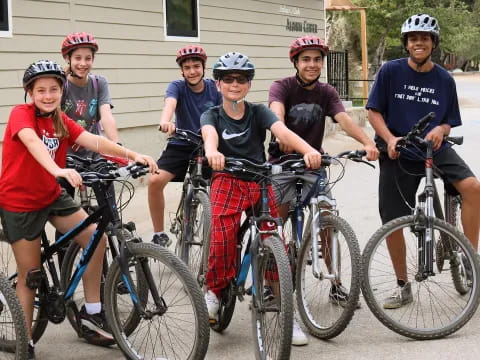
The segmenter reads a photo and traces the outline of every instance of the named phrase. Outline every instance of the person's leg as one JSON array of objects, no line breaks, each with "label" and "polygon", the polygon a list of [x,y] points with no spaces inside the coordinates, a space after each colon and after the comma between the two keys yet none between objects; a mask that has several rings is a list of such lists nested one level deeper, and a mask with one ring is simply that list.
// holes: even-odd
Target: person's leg
[{"label": "person's leg", "polygon": [[480,182],[474,177],[469,177],[465,179],[454,183],[453,184],[462,197],[462,211],[461,215],[463,230],[466,237],[470,240],[475,251],[478,252],[478,246],[480,226]]},{"label": "person's leg", "polygon": [[148,201],[150,213],[151,218],[153,227],[155,233],[164,231],[164,218],[165,200],[163,191],[165,187],[171,180],[175,178],[175,175],[167,171],[163,170],[159,170],[157,174],[152,174],[149,179],[148,188]]},{"label": "person's leg", "polygon": [[16,260],[18,277],[17,276],[16,291],[17,295],[25,315],[25,318],[29,339],[31,339],[31,332],[33,313],[33,309],[35,294],[36,290],[27,286],[27,278],[30,271],[32,275],[35,270],[40,269],[40,238],[33,240],[28,240],[22,239],[17,241],[12,244],[12,249]]}]

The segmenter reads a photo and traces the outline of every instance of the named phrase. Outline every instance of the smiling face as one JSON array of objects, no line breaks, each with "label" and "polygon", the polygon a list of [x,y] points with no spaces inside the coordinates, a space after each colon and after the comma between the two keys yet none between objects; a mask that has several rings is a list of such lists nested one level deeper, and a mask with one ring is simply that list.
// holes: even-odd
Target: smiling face
[{"label": "smiling face", "polygon": [[246,97],[250,88],[251,83],[245,75],[241,73],[232,73],[223,76],[217,83],[220,91],[224,99],[231,101],[237,101],[241,100]]},{"label": "smiling face", "polygon": [[190,59],[186,59],[181,65],[181,69],[182,75],[189,84],[193,86],[198,84],[202,79],[204,75],[204,70],[203,61],[192,58]]},{"label": "smiling face", "polygon": [[407,36],[406,48],[410,55],[417,63],[421,63],[430,56],[432,52],[434,47],[434,43],[431,34],[426,32],[411,32]]},{"label": "smiling face", "polygon": [[62,94],[62,89],[60,81],[54,77],[41,77],[36,79],[31,87],[28,91],[29,95],[37,108],[39,109],[41,113],[48,113],[52,112],[57,109],[60,105],[61,98]]},{"label": "smiling face", "polygon": [[92,49],[88,47],[82,47],[74,50],[70,53],[70,63],[71,71],[79,77],[81,78],[85,78],[91,70],[93,65],[94,58],[94,54]]},{"label": "smiling face", "polygon": [[299,54],[297,59],[295,63],[300,77],[304,82],[308,83],[315,80],[320,76],[323,65],[323,55],[321,51],[312,49],[303,51]]}]

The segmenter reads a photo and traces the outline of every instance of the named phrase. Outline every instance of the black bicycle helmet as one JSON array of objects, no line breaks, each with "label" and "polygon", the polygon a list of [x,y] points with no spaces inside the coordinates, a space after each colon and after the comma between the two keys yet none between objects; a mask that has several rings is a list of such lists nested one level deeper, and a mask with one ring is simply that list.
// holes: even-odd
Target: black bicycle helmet
[{"label": "black bicycle helmet", "polygon": [[23,87],[25,91],[29,88],[33,81],[41,77],[53,77],[57,78],[62,82],[62,87],[66,80],[66,75],[64,71],[60,65],[53,61],[49,60],[41,60],[31,64],[26,70],[23,77]]},{"label": "black bicycle helmet", "polygon": [[242,73],[246,75],[249,80],[253,79],[255,72],[255,68],[254,64],[250,62],[249,58],[247,56],[237,52],[230,52],[220,56],[213,66],[213,75],[214,79],[219,80],[225,75],[231,73]]}]

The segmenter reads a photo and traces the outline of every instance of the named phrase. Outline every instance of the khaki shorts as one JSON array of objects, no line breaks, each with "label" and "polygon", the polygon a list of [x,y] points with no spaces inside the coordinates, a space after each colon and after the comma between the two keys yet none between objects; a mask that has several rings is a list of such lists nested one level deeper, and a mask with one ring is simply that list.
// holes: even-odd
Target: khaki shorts
[{"label": "khaki shorts", "polygon": [[47,222],[51,216],[67,216],[77,212],[80,208],[79,204],[73,200],[71,196],[63,189],[58,198],[50,205],[40,210],[28,212],[10,212],[0,207],[0,214],[2,226],[6,241],[11,244],[21,239],[32,240],[39,238]]}]

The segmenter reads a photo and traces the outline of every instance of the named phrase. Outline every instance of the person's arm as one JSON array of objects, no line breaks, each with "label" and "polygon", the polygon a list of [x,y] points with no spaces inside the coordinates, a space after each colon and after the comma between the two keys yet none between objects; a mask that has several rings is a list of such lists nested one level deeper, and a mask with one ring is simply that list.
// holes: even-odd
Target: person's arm
[{"label": "person's arm", "polygon": [[426,140],[431,140],[433,143],[433,150],[438,150],[442,144],[445,136],[448,136],[452,127],[448,124],[442,124],[433,128],[425,137]]},{"label": "person's arm", "polygon": [[225,163],[225,158],[223,154],[218,151],[218,146],[219,142],[218,135],[216,128],[212,125],[203,125],[201,129],[202,137],[204,141],[205,156],[207,157],[209,164],[212,168],[214,170],[218,171],[223,170]]},{"label": "person's arm", "polygon": [[92,151],[99,153],[118,157],[122,157],[140,164],[149,165],[151,173],[157,172],[158,168],[156,162],[150,156],[141,154],[113,142],[104,137],[100,136],[84,131],[76,139],[74,142]]},{"label": "person's arm", "polygon": [[396,159],[399,154],[395,148],[398,141],[401,137],[395,137],[390,131],[386,125],[385,121],[381,113],[371,108],[367,110],[368,119],[370,123],[374,129],[377,135],[383,139],[387,145],[388,156],[392,159]]},{"label": "person's arm", "polygon": [[373,161],[377,159],[379,155],[379,152],[373,140],[369,138],[367,134],[361,129],[346,112],[340,112],[334,116],[335,120],[339,123],[341,127],[348,135],[356,140],[362,144],[364,148],[363,148],[367,153],[367,160]]},{"label": "person's arm", "polygon": [[19,131],[17,135],[20,140],[25,146],[34,159],[50,174],[55,177],[63,177],[74,187],[79,187],[82,183],[82,178],[74,169],[61,169],[52,158],[45,145],[32,128],[24,128]]},{"label": "person's arm", "polygon": [[104,104],[99,107],[100,118],[100,122],[103,129],[107,138],[118,144],[119,140],[118,132],[115,119],[114,119],[110,104]]},{"label": "person's arm", "polygon": [[160,119],[159,130],[170,135],[172,135],[175,131],[175,124],[171,121],[177,105],[177,100],[172,97],[167,97],[164,102],[164,105]]},{"label": "person's arm", "polygon": [[271,127],[270,130],[281,143],[286,144],[294,150],[304,155],[304,159],[307,166],[313,169],[319,168],[321,164],[321,154],[300,137],[296,134],[287,128],[284,123],[280,121],[276,121]]},{"label": "person's arm", "polygon": [[[270,103],[269,107],[270,109],[277,117],[282,123],[285,123],[285,108],[284,104],[278,101],[274,101]],[[293,151],[293,148],[287,144],[284,143],[278,138],[276,139],[279,144],[280,149],[282,152],[289,153]]]}]

